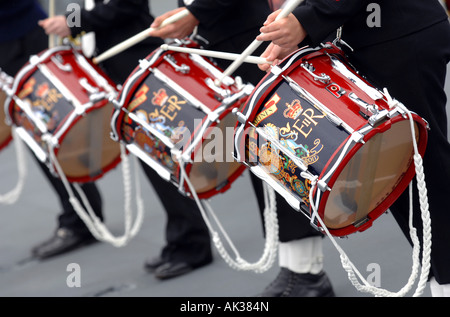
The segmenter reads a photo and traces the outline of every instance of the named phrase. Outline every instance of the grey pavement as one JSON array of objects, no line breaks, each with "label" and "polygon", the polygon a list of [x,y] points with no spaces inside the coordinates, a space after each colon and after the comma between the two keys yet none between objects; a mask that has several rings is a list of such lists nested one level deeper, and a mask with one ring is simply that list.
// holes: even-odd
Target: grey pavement
[{"label": "grey pavement", "polygon": [[[30,259],[30,247],[50,236],[54,230],[59,206],[55,196],[27,151],[26,154],[26,182],[18,201],[11,205],[1,205],[0,214],[0,297],[253,297],[272,281],[278,272],[277,262],[267,271],[259,273],[231,268],[215,249],[213,264],[174,279],[161,281],[142,270],[145,258],[158,254],[164,242],[165,214],[153,190],[138,168],[145,209],[145,214],[142,226],[137,235],[126,246],[116,247],[106,242],[97,243],[44,261]],[[380,287],[396,293],[406,284],[411,273],[412,261],[412,249],[400,231],[391,214],[387,213],[379,217],[367,231],[336,240],[364,277],[370,278],[374,264],[379,269]],[[242,257],[249,262],[255,262],[261,257],[264,246],[261,223],[247,172],[233,184],[228,192],[213,197],[210,202],[216,214]],[[116,237],[124,233],[124,200],[123,173],[120,165],[97,181],[104,199],[105,225]],[[352,285],[339,259],[339,253],[329,239],[324,238],[324,267],[332,282],[337,297],[370,297],[374,295],[360,292]],[[18,178],[17,171],[18,166],[14,144],[0,152],[0,174],[2,178],[0,185],[0,194],[6,193],[14,187]],[[175,6],[175,1],[155,1],[151,4],[156,15]],[[81,285],[71,287],[71,267],[74,263],[79,269]],[[429,297],[430,293],[427,286],[422,296]]]}]

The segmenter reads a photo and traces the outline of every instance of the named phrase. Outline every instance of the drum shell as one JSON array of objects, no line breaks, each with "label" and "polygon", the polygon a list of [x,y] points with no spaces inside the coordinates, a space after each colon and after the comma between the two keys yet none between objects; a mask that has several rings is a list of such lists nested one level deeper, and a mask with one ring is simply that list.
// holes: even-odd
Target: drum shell
[{"label": "drum shell", "polygon": [[[45,161],[52,172],[56,170],[47,145],[48,137],[54,148],[54,154],[68,182],[91,182],[100,178],[120,162],[120,146],[111,139],[109,122],[114,108],[108,99],[117,93],[115,85],[99,67],[83,56],[81,52],[76,50],[70,46],[59,46],[44,51],[30,58],[29,62],[17,73],[12,87],[13,98],[8,98],[6,106],[8,120],[17,127],[24,130],[31,138],[26,137],[26,142],[35,153],[45,153],[37,156]],[[32,116],[16,103],[21,101],[28,103],[32,112]],[[44,124],[46,132],[39,128],[38,124]]]},{"label": "drum shell", "polygon": [[[158,129],[163,129],[172,143],[182,147],[184,161],[183,165],[199,199],[205,199],[228,190],[233,182],[242,174],[246,167],[234,161],[232,154],[232,145],[233,129],[236,123],[236,118],[232,110],[243,106],[247,99],[249,93],[243,94],[234,84],[229,86],[221,85],[220,89],[228,89],[231,96],[237,96],[231,104],[226,104],[223,98],[205,84],[206,80],[214,80],[214,75],[207,70],[212,68],[216,71],[222,72],[213,62],[198,55],[175,52],[158,49],[147,56],[128,78],[120,92],[117,104],[122,108],[116,112],[111,123],[119,141],[129,146],[138,146],[139,156],[145,161],[151,160],[151,167],[155,166],[153,162],[158,163],[157,170],[163,169],[170,174],[170,181],[179,188],[181,193],[192,198],[192,192],[183,180],[179,164],[172,154],[171,149],[147,128],[128,117],[128,112],[141,115],[147,123]],[[220,142],[226,149],[212,159],[205,158],[205,152],[214,140],[216,131],[224,137]],[[198,48],[196,42],[186,41],[182,46]],[[176,130],[183,135],[182,140],[175,139]],[[185,66],[190,69],[186,72],[179,69]],[[175,112],[166,112],[170,105]],[[140,132],[141,142],[137,137]]]},{"label": "drum shell", "polygon": [[[250,136],[252,129],[251,124],[263,126],[269,130],[286,132],[288,127],[302,137],[298,143],[313,151],[322,150],[315,163],[307,162],[308,171],[322,180],[326,178],[326,185],[332,190],[325,190],[322,194],[318,194],[319,189],[315,186],[312,196],[319,197],[318,214],[323,220],[329,218],[329,210],[325,211],[330,196],[337,180],[342,181],[339,177],[349,162],[354,162],[361,152],[367,142],[373,144],[377,134],[383,151],[388,135],[401,128],[401,132],[408,132],[408,121],[403,114],[393,113],[385,120],[378,122],[372,126],[368,121],[370,113],[349,97],[350,92],[369,105],[376,105],[379,110],[391,111],[386,98],[372,98],[376,89],[352,68],[341,51],[330,43],[322,48],[307,48],[301,49],[285,59],[274,73],[270,73],[259,83],[242,112],[247,122],[238,124],[237,129],[246,130]],[[397,180],[387,184],[392,187],[392,192],[382,194],[387,197],[377,198],[375,193],[370,197],[376,200],[376,206],[362,218],[335,226],[324,222],[331,234],[341,236],[365,230],[394,202],[407,186],[415,174],[411,136],[408,142],[403,139],[401,155],[406,155],[396,158],[404,170],[395,176]],[[291,186],[287,191],[299,200],[301,208],[295,207],[311,217],[312,211],[309,199],[311,182],[301,176],[297,164],[297,175],[287,173],[283,178],[277,175],[287,170],[272,166],[265,169],[270,178],[283,185],[282,193],[287,188],[286,183],[293,183],[293,179],[300,182],[298,187]],[[249,141],[245,141],[241,134],[235,136],[236,152],[240,154],[238,159],[254,166],[260,164],[262,143],[256,143],[249,148]],[[414,113],[413,117],[419,152],[423,156],[427,140],[427,122]],[[294,88],[288,93],[290,79],[314,100],[305,106],[293,106],[293,101],[298,95]],[[304,111],[296,118],[302,118],[295,121],[286,117],[282,119],[282,110],[276,110],[272,103],[276,98],[279,102],[278,109],[297,108],[297,112]],[[347,77],[334,63],[346,64],[346,71],[350,71],[358,80],[358,85]],[[355,131],[362,131],[360,140],[352,143],[351,147],[345,148],[352,140]],[[278,136],[283,144],[293,144],[292,140],[283,139]],[[320,79],[323,74],[330,76],[328,81]],[[380,157],[381,165],[386,166],[386,159]],[[293,160],[286,160],[279,164],[292,164]],[[294,114],[293,110],[284,110],[284,114]],[[380,167],[376,166],[374,174],[378,176]],[[306,135],[319,143],[307,141]],[[316,219],[313,224],[320,227]],[[318,118],[329,113],[333,115]],[[367,166],[377,165],[372,162]],[[387,173],[390,168],[384,167]],[[304,64],[312,72],[305,69]],[[333,193],[333,198],[339,197]],[[403,145],[409,142],[408,146]]]}]

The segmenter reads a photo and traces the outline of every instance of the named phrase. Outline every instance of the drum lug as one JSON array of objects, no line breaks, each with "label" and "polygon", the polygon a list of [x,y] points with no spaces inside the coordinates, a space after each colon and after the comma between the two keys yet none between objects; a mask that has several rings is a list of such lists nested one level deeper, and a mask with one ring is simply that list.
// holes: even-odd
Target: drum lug
[{"label": "drum lug", "polygon": [[364,138],[364,134],[363,134],[358,131],[356,131],[351,134],[351,140],[356,143],[363,143],[363,144],[365,143]]},{"label": "drum lug", "polygon": [[[179,164],[182,163],[187,163],[192,164],[193,162],[191,158],[191,153],[189,152],[184,152],[180,149],[173,147],[170,150],[170,152],[172,156],[172,158],[176,158],[175,159]],[[180,162],[180,158],[181,160],[183,162]]]},{"label": "drum lug", "polygon": [[329,188],[327,183],[323,180],[318,180],[317,183],[318,188],[323,192],[330,191],[332,190]]},{"label": "drum lug", "polygon": [[219,123],[220,121],[219,119],[220,115],[216,112],[210,112],[207,116],[209,121],[211,122],[215,122]]},{"label": "drum lug", "polygon": [[314,73],[315,69],[312,64],[311,64],[307,62],[303,62],[301,65],[313,78],[315,81],[319,81],[325,84],[329,84],[331,81],[331,77],[324,73],[317,75]]},{"label": "drum lug", "polygon": [[63,64],[61,55],[54,55],[56,56],[52,56],[51,59],[56,66],[61,70],[65,72],[71,72],[72,70],[72,66],[69,64]]},{"label": "drum lug", "polygon": [[278,76],[282,73],[283,69],[276,65],[272,66],[270,71],[274,76]]},{"label": "drum lug", "polygon": [[167,55],[163,58],[176,70],[174,71],[180,72],[184,74],[186,74],[190,72],[190,68],[188,65],[184,64],[183,64],[180,66],[179,66],[171,55]]},{"label": "drum lug", "polygon": [[251,84],[245,84],[245,86],[241,86],[239,92],[232,94],[231,94],[224,99],[223,99],[222,103],[228,108],[228,106],[235,104],[238,100],[245,96],[249,96],[253,91],[254,90],[254,86]]},{"label": "drum lug", "polygon": [[92,95],[98,93],[99,91],[99,89],[89,84],[87,79],[85,78],[81,78],[80,80],[79,78],[79,83],[88,93]]},{"label": "drum lug", "polygon": [[247,118],[242,114],[243,113],[239,111],[238,108],[233,108],[231,112],[237,116],[237,119],[240,123],[245,125],[247,122]]},{"label": "drum lug", "polygon": [[371,116],[368,120],[369,124],[372,126],[378,125],[381,122],[385,120],[389,117],[389,111],[385,109],[383,109],[383,110]]},{"label": "drum lug", "polygon": [[51,145],[52,148],[58,148],[60,144],[59,143],[58,139],[49,133],[44,133],[46,134],[42,135],[42,140],[46,142],[47,144]]},{"label": "drum lug", "polygon": [[377,105],[370,104],[359,98],[356,94],[352,92],[348,95],[350,99],[351,100],[355,103],[361,108],[362,108],[362,114],[368,118],[368,121],[371,126],[374,126],[385,120],[389,115],[389,111],[388,111],[384,109],[380,111]]},{"label": "drum lug", "polygon": [[146,70],[150,68],[152,64],[149,60],[145,59],[141,59],[140,61],[139,59],[139,65],[140,69]]},{"label": "drum lug", "polygon": [[219,87],[215,84],[214,80],[210,78],[206,78],[205,80],[205,84],[212,90],[221,97],[221,101],[222,100],[230,95],[230,91],[228,90],[223,89]]},{"label": "drum lug", "polygon": [[99,92],[97,93],[91,94],[89,97],[89,101],[94,104],[99,101],[106,100],[104,99],[108,100],[107,94],[104,92]]},{"label": "drum lug", "polygon": [[113,104],[113,105],[117,110],[121,110],[122,108],[122,103],[118,100],[117,100],[115,96],[109,96],[109,102]]},{"label": "drum lug", "polygon": [[348,96],[352,101],[362,108],[363,108],[364,112],[365,115],[370,116],[375,114],[378,113],[378,106],[371,104],[370,104],[358,97],[355,93],[351,92]]}]

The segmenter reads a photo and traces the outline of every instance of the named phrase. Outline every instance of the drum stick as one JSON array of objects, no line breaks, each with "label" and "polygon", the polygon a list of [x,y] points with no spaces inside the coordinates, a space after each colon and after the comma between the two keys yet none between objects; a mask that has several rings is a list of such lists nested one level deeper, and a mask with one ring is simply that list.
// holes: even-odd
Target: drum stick
[{"label": "drum stick", "polygon": [[[54,17],[55,13],[55,11],[54,0],[49,0],[49,17]],[[49,48],[53,48],[55,44],[55,36],[54,34],[50,34],[49,37],[49,42],[48,44]]]},{"label": "drum stick", "polygon": [[[229,53],[225,52],[207,50],[191,48],[182,47],[170,45],[166,44],[161,45],[161,49],[186,53],[192,54],[196,54],[204,56],[223,59],[230,60],[235,60],[240,57],[240,54]],[[271,63],[264,58],[256,56],[247,56],[243,62],[255,64],[264,64]]]},{"label": "drum stick", "polygon": [[[225,77],[229,76],[241,65],[245,58],[251,54],[261,45],[262,41],[257,40],[255,39],[244,51],[239,58],[234,61],[224,72],[221,79],[215,84],[219,85]],[[289,0],[286,4],[280,13],[277,17],[275,21],[279,20],[289,15],[303,0]]]},{"label": "drum stick", "polygon": [[189,11],[186,9],[180,11],[164,20],[158,28],[153,28],[151,27],[118,44],[101,54],[97,57],[93,59],[93,63],[97,64],[111,57],[140,42],[149,37],[151,32],[158,29],[162,28],[167,25],[177,21],[184,17],[188,15]]}]

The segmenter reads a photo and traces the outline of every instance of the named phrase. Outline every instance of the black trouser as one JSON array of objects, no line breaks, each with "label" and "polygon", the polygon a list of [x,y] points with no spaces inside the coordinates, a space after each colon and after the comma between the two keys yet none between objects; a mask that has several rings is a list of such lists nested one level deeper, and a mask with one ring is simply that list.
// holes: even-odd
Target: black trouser
[{"label": "black trouser", "polygon": [[31,55],[37,54],[48,48],[48,37],[45,33],[42,28],[37,26],[35,29],[21,38],[2,43],[0,43],[0,68],[10,76],[15,76],[19,69],[27,63]]},{"label": "black trouser", "polygon": [[[19,39],[0,44],[0,66],[2,70],[11,76],[15,76],[19,69],[27,63],[31,55],[35,55],[48,48],[48,37],[41,27],[37,27],[31,32]],[[60,179],[52,175],[46,165],[39,161],[32,151],[30,151],[52,187],[56,193],[62,207],[62,211],[58,217],[58,227],[70,228],[80,234],[88,234],[89,232],[83,221],[79,218],[69,200],[69,195]],[[86,183],[81,185],[82,190],[88,199],[96,215],[102,220],[102,203],[99,191],[94,183]],[[77,194],[77,198],[81,200]]]},{"label": "black trouser", "polygon": [[148,179],[152,185],[164,208],[167,215],[167,220],[165,233],[166,243],[162,251],[161,255],[164,260],[185,262],[194,266],[212,257],[211,242],[209,232],[196,203],[194,200],[181,194],[175,185],[165,180],[155,171],[143,161],[139,160]]},{"label": "black trouser", "polygon": [[[447,137],[446,95],[444,89],[446,74],[446,66],[450,58],[450,27],[447,20],[414,34],[399,39],[356,51],[351,57],[351,61],[363,75],[367,74],[371,80],[380,87],[387,87],[390,94],[404,104],[408,109],[417,113],[429,122],[430,127],[426,152],[424,156],[424,170],[428,193],[429,209],[431,216],[432,238],[431,273],[441,285],[450,283],[450,212],[448,201],[450,194],[450,146]],[[407,189],[390,209],[405,235],[409,238],[409,227],[408,223],[409,207],[409,193]],[[414,223],[422,242],[422,224],[416,185],[414,185]]]},{"label": "black trouser", "polygon": [[[70,196],[63,183],[60,178],[53,175],[52,174],[47,166],[43,163],[33,154],[38,165],[46,177],[54,191],[55,191],[58,197],[62,210],[58,216],[58,228],[67,228],[73,230],[76,234],[83,235],[88,235],[90,234],[89,230],[82,219],[78,215],[69,200]],[[103,220],[102,203],[101,195],[95,183],[91,182],[80,184],[80,188],[86,197],[96,216],[102,220]],[[87,209],[78,193],[74,187],[70,184],[72,192],[86,211]]]}]

